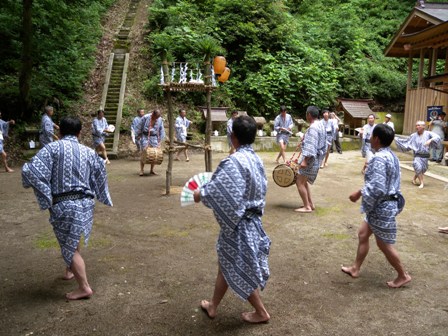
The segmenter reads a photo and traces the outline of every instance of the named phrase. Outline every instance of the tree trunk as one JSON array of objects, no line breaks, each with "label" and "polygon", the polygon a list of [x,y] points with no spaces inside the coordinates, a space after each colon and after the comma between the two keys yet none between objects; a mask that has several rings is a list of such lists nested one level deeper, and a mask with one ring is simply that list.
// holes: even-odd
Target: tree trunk
[{"label": "tree trunk", "polygon": [[30,97],[30,88],[32,65],[32,6],[33,0],[22,0],[23,5],[22,20],[22,28],[21,37],[22,45],[21,66],[19,78],[19,90],[20,94],[19,98],[20,104],[20,116],[22,119],[29,120],[32,118],[32,111]]}]

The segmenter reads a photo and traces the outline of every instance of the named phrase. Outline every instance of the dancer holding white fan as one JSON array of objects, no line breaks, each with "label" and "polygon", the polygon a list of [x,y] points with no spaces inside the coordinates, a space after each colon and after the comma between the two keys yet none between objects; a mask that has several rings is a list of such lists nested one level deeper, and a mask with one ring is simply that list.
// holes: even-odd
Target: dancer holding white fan
[{"label": "dancer holding white fan", "polygon": [[255,139],[257,127],[255,121],[249,116],[240,116],[233,121],[231,139],[236,152],[222,161],[209,182],[194,191],[194,199],[196,203],[202,201],[204,205],[212,209],[216,219],[221,228],[216,246],[219,264],[214,292],[211,301],[202,300],[200,306],[209,318],[213,319],[217,314],[217,309],[229,286],[241,299],[248,300],[256,311],[242,313],[242,320],[251,323],[265,323],[271,318],[262,302],[259,290],[264,288],[269,277],[268,257],[271,242],[263,228],[261,218],[264,211],[267,182],[264,167],[261,160],[255,153],[251,145]]}]

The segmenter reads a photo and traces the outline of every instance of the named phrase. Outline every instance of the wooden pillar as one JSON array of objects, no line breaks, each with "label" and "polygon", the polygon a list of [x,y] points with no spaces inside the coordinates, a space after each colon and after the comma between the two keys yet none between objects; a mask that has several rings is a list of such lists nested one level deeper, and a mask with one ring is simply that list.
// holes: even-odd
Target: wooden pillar
[{"label": "wooden pillar", "polygon": [[[436,65],[438,58],[438,50],[437,48],[433,48],[431,54],[431,63],[429,76],[434,76],[436,73]],[[435,87],[435,82],[431,82],[433,83],[430,83],[430,87]]]},{"label": "wooden pillar", "polygon": [[423,86],[423,82],[424,64],[425,63],[424,54],[425,54],[424,49],[421,49],[420,52],[419,70],[418,77],[418,85],[417,85],[419,88]]},{"label": "wooden pillar", "polygon": [[410,53],[408,60],[408,68],[407,85],[407,91],[409,91],[412,87],[412,81],[413,63],[413,59]]}]

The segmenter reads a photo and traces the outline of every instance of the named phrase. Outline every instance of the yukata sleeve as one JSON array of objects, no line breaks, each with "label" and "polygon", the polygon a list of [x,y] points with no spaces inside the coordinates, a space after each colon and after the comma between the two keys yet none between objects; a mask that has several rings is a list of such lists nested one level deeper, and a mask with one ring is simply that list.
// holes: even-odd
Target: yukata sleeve
[{"label": "yukata sleeve", "polygon": [[161,119],[159,126],[159,144],[165,137],[165,132],[163,122]]},{"label": "yukata sleeve", "polygon": [[274,130],[278,132],[280,131],[280,119],[278,116],[275,118],[274,125]]},{"label": "yukata sleeve", "polygon": [[317,151],[318,135],[317,130],[313,128],[309,128],[308,132],[306,133],[305,138],[302,145],[302,156],[305,157],[316,157],[317,155]]},{"label": "yukata sleeve", "polygon": [[397,146],[397,148],[399,151],[404,152],[408,151],[412,149],[410,145],[410,144],[412,140],[412,136],[407,139],[396,137],[394,139]]},{"label": "yukata sleeve", "polygon": [[48,147],[44,147],[33,157],[29,163],[25,163],[22,169],[22,184],[24,188],[33,188],[36,197],[39,205],[42,210],[49,209],[52,205],[52,192],[51,188],[52,172],[53,161],[50,149]]},{"label": "yukata sleeve", "polygon": [[288,124],[287,129],[289,129],[291,131],[293,127],[294,124],[293,123],[292,117],[290,115],[288,119]]},{"label": "yukata sleeve", "polygon": [[378,202],[381,198],[387,194],[387,177],[386,162],[384,158],[380,157],[374,156],[370,162],[366,172],[365,179],[365,186],[361,189],[362,199],[362,208],[363,212],[368,213],[372,212],[375,208]]},{"label": "yukata sleeve", "polygon": [[437,134],[431,131],[428,131],[431,139],[433,139],[430,144],[429,147],[436,148],[438,147],[442,140],[440,136]]},{"label": "yukata sleeve", "polygon": [[236,229],[245,212],[245,206],[243,197],[246,186],[246,182],[241,173],[238,169],[236,164],[229,157],[220,163],[210,182],[205,185],[201,188],[201,199],[204,205],[212,209],[221,228],[224,233],[231,233]]},{"label": "yukata sleeve", "polygon": [[52,136],[54,136],[54,123],[49,119],[47,119],[44,124],[44,132]]},{"label": "yukata sleeve", "polygon": [[99,125],[98,120],[96,117],[95,119],[92,123],[92,128],[93,132],[92,130],[93,135],[98,136],[96,137],[100,137],[102,134],[102,130],[101,132]]},{"label": "yukata sleeve", "polygon": [[0,120],[0,129],[3,134],[3,135],[5,138],[8,137],[9,127],[9,122],[5,122]]},{"label": "yukata sleeve", "polygon": [[98,155],[92,154],[90,159],[92,165],[91,174],[89,177],[89,183],[91,188],[94,192],[98,200],[108,206],[113,206],[112,200],[109,192],[107,174],[104,162]]}]

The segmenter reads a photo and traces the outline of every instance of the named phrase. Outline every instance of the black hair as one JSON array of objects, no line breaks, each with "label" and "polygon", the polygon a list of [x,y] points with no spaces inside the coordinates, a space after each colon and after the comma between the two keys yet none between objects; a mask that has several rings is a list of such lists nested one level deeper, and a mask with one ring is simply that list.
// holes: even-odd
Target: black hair
[{"label": "black hair", "polygon": [[383,147],[389,147],[390,145],[394,139],[395,133],[393,129],[388,125],[386,124],[379,124],[374,127],[372,134],[372,137],[378,137],[380,142]]},{"label": "black hair", "polygon": [[442,116],[446,116],[446,113],[442,111],[439,115]]},{"label": "black hair", "polygon": [[238,112],[239,111],[235,110],[231,112],[231,115],[238,114]]},{"label": "black hair", "polygon": [[139,113],[142,109],[144,112],[144,108],[141,107],[137,109],[137,113]]},{"label": "black hair", "polygon": [[313,119],[317,119],[319,116],[319,111],[318,107],[314,106],[309,106],[306,111],[306,113],[310,115]]},{"label": "black hair", "polygon": [[60,132],[62,136],[72,135],[77,136],[80,132],[82,128],[81,120],[77,117],[67,116],[61,119],[60,124]]},{"label": "black hair", "polygon": [[255,140],[256,133],[257,127],[255,120],[251,117],[247,116],[238,116],[233,122],[232,128],[232,132],[237,139],[240,145],[245,145],[252,144]]},{"label": "black hair", "polygon": [[287,110],[286,106],[285,105],[281,105],[280,108],[280,112],[286,112]]},{"label": "black hair", "polygon": [[376,119],[376,118],[375,114],[371,113],[372,114],[369,114],[367,118],[370,118],[368,117],[373,116],[374,119]]},{"label": "black hair", "polygon": [[97,112],[97,115],[98,117],[101,112],[104,113],[104,110],[103,109],[99,109]]}]

